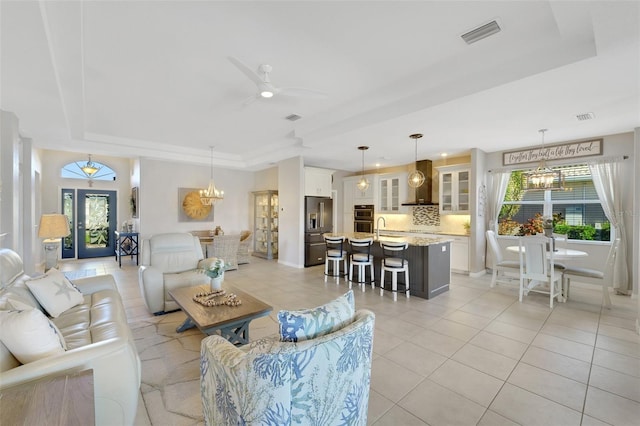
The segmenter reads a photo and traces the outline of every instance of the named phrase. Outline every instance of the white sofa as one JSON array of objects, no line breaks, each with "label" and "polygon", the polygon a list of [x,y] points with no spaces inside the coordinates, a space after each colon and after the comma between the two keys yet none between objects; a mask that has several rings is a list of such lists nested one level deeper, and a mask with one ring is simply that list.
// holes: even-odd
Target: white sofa
[{"label": "white sofa", "polygon": [[[0,389],[51,376],[93,369],[96,425],[129,425],[134,423],[138,401],[141,373],[140,361],[131,331],[128,326],[124,307],[113,278],[110,274],[73,280],[73,284],[80,290],[84,299],[82,303],[65,311],[55,318],[50,318],[63,336],[67,346],[67,351],[24,364],[20,363],[0,341]],[[43,309],[24,283],[29,277],[24,274],[22,260],[18,254],[8,249],[0,249],[0,310],[15,310],[15,305],[25,306],[29,305],[36,309]]]},{"label": "white sofa", "polygon": [[150,312],[156,315],[160,315],[180,308],[170,296],[169,291],[178,288],[208,284],[210,280],[208,276],[198,271],[215,262],[217,258],[204,258],[199,238],[188,233],[169,233],[156,235],[142,241],[142,264],[139,268],[139,281],[140,289],[146,305]]}]

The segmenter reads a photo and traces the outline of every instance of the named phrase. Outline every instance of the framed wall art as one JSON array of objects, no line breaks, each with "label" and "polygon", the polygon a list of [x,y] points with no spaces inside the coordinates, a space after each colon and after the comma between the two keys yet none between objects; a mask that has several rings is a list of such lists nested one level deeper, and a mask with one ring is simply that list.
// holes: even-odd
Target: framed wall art
[{"label": "framed wall art", "polygon": [[131,213],[132,218],[138,218],[139,216],[138,210],[139,202],[139,188],[137,187],[133,187],[131,191],[130,205]]},{"label": "framed wall art", "polygon": [[213,206],[203,205],[200,200],[199,189],[197,188],[178,188],[178,222],[198,222],[213,221]]}]

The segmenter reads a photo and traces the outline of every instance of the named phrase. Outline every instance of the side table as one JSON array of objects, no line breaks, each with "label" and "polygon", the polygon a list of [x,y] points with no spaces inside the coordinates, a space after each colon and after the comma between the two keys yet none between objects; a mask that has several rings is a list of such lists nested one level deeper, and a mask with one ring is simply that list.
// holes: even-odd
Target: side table
[{"label": "side table", "polygon": [[116,241],[115,255],[120,267],[121,267],[122,263],[122,255],[130,255],[132,260],[134,255],[136,256],[136,265],[139,265],[139,247],[138,242],[139,232],[125,232],[115,231]]}]

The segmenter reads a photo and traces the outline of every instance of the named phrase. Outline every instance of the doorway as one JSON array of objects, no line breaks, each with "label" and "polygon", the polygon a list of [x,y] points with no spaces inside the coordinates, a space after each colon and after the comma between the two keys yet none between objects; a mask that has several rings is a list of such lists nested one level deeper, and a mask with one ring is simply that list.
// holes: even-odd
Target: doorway
[{"label": "doorway", "polygon": [[62,189],[62,200],[63,212],[69,218],[71,234],[63,240],[62,258],[74,258],[77,254],[78,259],[113,256],[115,252],[115,231],[117,227],[116,219],[117,205],[117,191],[86,189]]}]

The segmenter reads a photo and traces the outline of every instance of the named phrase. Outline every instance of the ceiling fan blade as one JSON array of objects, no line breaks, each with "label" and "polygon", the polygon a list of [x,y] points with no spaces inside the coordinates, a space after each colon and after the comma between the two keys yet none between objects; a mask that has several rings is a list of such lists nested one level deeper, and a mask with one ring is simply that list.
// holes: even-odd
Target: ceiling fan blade
[{"label": "ceiling fan blade", "polygon": [[260,95],[254,95],[250,97],[249,97],[242,102],[241,107],[244,108],[250,105],[255,102],[261,98]]},{"label": "ceiling fan blade", "polygon": [[312,99],[324,99],[328,97],[326,93],[319,91],[311,89],[303,88],[290,87],[286,88],[282,88],[279,90],[279,94],[284,96],[297,97],[302,97]]},{"label": "ceiling fan blade", "polygon": [[228,58],[230,62],[234,65],[244,74],[252,81],[257,85],[265,84],[264,80],[254,71],[252,70],[238,59],[230,55]]}]

